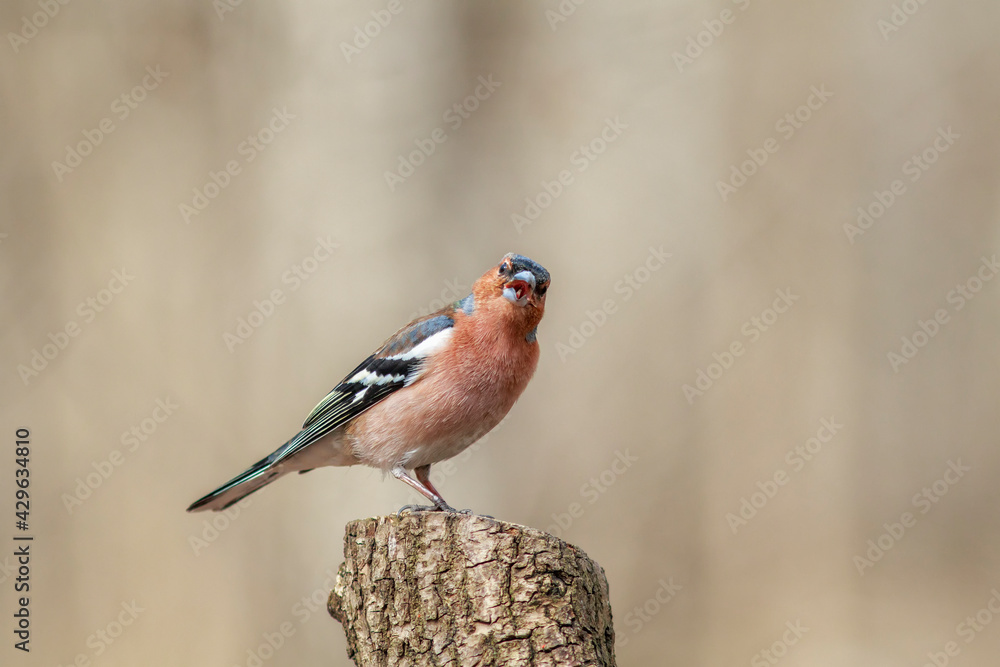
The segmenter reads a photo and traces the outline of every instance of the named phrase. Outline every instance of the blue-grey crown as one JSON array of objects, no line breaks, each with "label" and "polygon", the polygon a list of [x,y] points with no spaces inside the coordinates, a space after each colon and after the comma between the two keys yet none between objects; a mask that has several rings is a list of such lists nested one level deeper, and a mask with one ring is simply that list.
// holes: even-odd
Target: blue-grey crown
[{"label": "blue-grey crown", "polygon": [[536,281],[539,285],[549,283],[550,281],[550,276],[547,270],[539,264],[527,257],[513,253],[509,253],[503,257],[505,261],[509,259],[511,263],[512,273],[517,273],[524,270],[530,271],[535,277]]}]

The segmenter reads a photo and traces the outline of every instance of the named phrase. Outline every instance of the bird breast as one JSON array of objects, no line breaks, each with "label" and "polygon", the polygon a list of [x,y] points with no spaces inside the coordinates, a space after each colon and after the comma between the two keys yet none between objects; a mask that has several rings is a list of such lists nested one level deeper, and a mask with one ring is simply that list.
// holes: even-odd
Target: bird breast
[{"label": "bird breast", "polygon": [[357,418],[347,431],[353,445],[354,455],[363,463],[386,470],[400,464],[411,469],[445,460],[458,454],[497,425],[506,415],[526,386],[537,364],[538,344],[515,339],[485,341],[478,339],[470,329],[464,336],[456,329],[456,334],[448,348],[428,360],[428,367],[419,381],[390,395]]}]

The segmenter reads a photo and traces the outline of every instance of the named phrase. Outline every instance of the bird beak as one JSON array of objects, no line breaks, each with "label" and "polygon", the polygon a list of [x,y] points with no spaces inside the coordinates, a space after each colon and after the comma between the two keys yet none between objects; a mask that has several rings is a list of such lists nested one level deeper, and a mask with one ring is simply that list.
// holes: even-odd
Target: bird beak
[{"label": "bird beak", "polygon": [[523,307],[527,305],[529,297],[534,292],[536,284],[535,276],[529,271],[520,271],[511,278],[504,286],[503,291],[503,295],[507,300],[516,305]]}]

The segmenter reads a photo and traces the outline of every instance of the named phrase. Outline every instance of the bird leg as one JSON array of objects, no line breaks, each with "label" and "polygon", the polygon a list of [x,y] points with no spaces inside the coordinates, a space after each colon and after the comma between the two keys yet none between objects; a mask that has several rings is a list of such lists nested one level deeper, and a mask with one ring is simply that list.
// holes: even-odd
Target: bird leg
[{"label": "bird leg", "polygon": [[431,481],[429,476],[430,468],[430,464],[414,468],[414,472],[418,480],[428,489],[440,498],[441,498],[441,494],[434,486]]},{"label": "bird leg", "polygon": [[[472,509],[457,510],[446,503],[441,495],[434,486],[429,478],[430,464],[414,468],[417,479],[415,484],[413,479],[399,477],[411,485],[435,503],[434,507],[429,506],[407,505],[400,509],[397,513],[397,515],[405,511],[448,511],[468,515],[475,515]],[[419,488],[416,484],[420,484],[433,495],[429,495]],[[487,515],[482,515],[483,517],[493,519],[494,517]]]},{"label": "bird leg", "polygon": [[394,476],[410,486],[433,503],[433,506],[408,505],[401,508],[397,514],[407,511],[445,511],[458,512],[454,508],[447,504],[430,482],[428,475],[430,466],[426,465],[415,469],[418,479],[412,478],[400,464],[390,470]]}]

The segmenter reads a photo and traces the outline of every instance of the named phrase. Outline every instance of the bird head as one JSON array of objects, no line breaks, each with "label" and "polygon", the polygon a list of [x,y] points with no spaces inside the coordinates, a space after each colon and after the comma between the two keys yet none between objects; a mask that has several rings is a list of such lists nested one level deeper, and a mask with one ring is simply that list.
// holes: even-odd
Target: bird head
[{"label": "bird head", "polygon": [[478,280],[474,289],[477,304],[491,302],[498,315],[519,329],[523,328],[525,334],[533,330],[541,319],[544,311],[546,293],[550,283],[550,275],[546,269],[529,258],[509,252],[501,260],[498,265],[488,271]]}]

